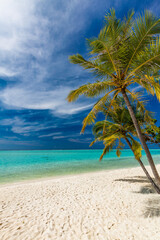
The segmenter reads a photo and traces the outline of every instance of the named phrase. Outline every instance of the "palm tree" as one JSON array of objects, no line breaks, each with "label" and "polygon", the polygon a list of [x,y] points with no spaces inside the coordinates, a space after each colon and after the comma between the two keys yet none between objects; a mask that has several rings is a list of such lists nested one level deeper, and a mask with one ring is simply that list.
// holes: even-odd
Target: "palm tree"
[{"label": "palm tree", "polygon": [[101,96],[101,98],[95,105],[83,122],[82,132],[84,132],[86,125],[94,123],[97,114],[100,110],[101,104],[106,102],[109,95],[112,95],[112,100],[110,104],[111,107],[117,95],[122,95],[125,101],[135,127],[137,134],[144,149],[153,173],[159,186],[160,184],[160,178],[149,150],[144,138],[137,120],[129,100],[128,95],[143,109],[143,105],[139,98],[138,92],[132,90],[137,86],[150,94],[155,95],[160,100],[159,70],[160,66],[160,41],[159,37],[160,31],[160,19],[154,16],[151,12],[147,11],[135,19],[133,18],[134,12],[130,11],[127,17],[122,20],[118,19],[115,14],[115,10],[111,10],[105,17],[105,25],[97,37],[90,40],[88,40],[89,53],[90,57],[86,59],[79,54],[74,55],[69,57],[71,63],[77,64],[90,71],[99,80],[93,83],[88,83],[71,92],[68,96],[68,102],[75,101],[80,95],[84,95],[88,97],[92,97]]},{"label": "palm tree", "polygon": [[[142,153],[141,155],[142,148],[140,143],[133,138],[133,136],[136,136],[136,132],[131,118],[129,112],[124,106],[125,105],[122,105],[115,109],[112,108],[108,114],[109,121],[105,120],[97,122],[94,126],[93,129],[93,133],[95,137],[95,140],[91,143],[91,147],[95,142],[99,141],[103,141],[104,147],[103,153],[100,157],[100,161],[101,161],[104,155],[108,152],[113,149],[115,145],[117,149],[116,153],[118,157],[120,157],[121,151],[121,149],[123,149],[125,145],[122,143],[122,139],[125,140],[134,155],[136,160],[138,160],[139,163],[147,177],[159,195],[160,193],[160,189],[158,186],[151,177],[141,160]],[[144,114],[138,110],[135,110],[135,115],[143,129],[145,129],[145,125]]]},{"label": "palm tree", "polygon": [[[156,129],[151,126],[152,125],[147,125],[145,129],[146,134],[145,135],[145,141],[149,141],[151,143],[155,143],[159,145],[160,147],[160,126],[158,127],[156,127]],[[157,120],[155,119],[153,119],[153,123],[156,124]]]}]

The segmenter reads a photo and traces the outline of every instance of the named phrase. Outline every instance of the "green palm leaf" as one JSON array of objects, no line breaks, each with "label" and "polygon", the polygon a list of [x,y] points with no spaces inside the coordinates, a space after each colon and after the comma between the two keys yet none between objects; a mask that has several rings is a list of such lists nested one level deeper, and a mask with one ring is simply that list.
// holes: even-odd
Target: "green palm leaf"
[{"label": "green palm leaf", "polygon": [[152,39],[156,34],[160,34],[160,20],[154,16],[151,12],[147,11],[145,11],[144,15],[140,16],[139,17],[135,22],[133,28],[134,29],[133,32],[131,41],[132,47],[131,49],[133,49],[131,57],[125,71],[126,74],[128,70],[134,58],[135,56],[136,58],[137,53],[141,52],[144,48],[145,47],[149,44]]},{"label": "green palm leaf", "polygon": [[83,95],[87,97],[95,97],[101,94],[106,92],[107,90],[114,89],[114,87],[109,85],[110,84],[106,81],[104,81],[102,82],[101,81],[94,83],[90,83],[83,85],[77,89],[70,92],[67,98],[67,99],[69,102],[76,101],[79,96]]},{"label": "green palm leaf", "polygon": [[[101,99],[96,103],[91,111],[83,122],[82,132],[83,132],[87,124],[94,124],[98,112],[106,112],[105,116],[109,119],[107,115],[109,111],[111,119],[114,115],[114,120],[117,124],[121,124],[120,131],[115,133],[111,132],[114,128],[113,126],[110,128],[104,124],[103,128],[102,137],[98,136],[98,140],[103,140],[105,147],[104,151],[101,157],[108,151],[111,149],[116,142],[116,136],[119,142],[123,135],[130,147],[132,143],[135,153],[137,159],[140,155],[140,147],[134,140],[130,143],[132,137],[137,134],[145,151],[153,173],[159,185],[160,185],[160,178],[149,150],[144,138],[144,130],[140,128],[143,119],[136,118],[135,113],[130,104],[130,100],[134,100],[137,105],[137,110],[140,109],[144,114],[145,110],[144,103],[140,98],[139,93],[135,93],[131,88],[138,84],[144,91],[156,96],[160,102],[160,86],[159,82],[160,56],[160,19],[155,16],[150,12],[146,11],[138,17],[134,19],[133,16],[134,15],[133,11],[129,13],[127,18],[119,19],[116,17],[115,10],[111,9],[109,13],[105,15],[105,24],[98,37],[88,40],[89,52],[89,59],[84,59],[80,54],[74,55],[69,58],[72,63],[77,64],[90,71],[96,79],[98,78],[104,82],[93,85],[89,84],[81,87],[71,92],[68,97],[68,101],[75,101],[79,96],[84,95],[88,97],[92,97],[100,95]],[[123,115],[120,120],[118,112],[113,114],[115,108],[115,101],[118,95],[122,95],[129,111],[131,118],[134,123],[129,125],[129,122],[123,122]],[[110,100],[110,106],[108,105],[109,95],[111,92],[115,93],[113,96],[113,100]],[[130,141],[126,137],[126,130],[133,133],[130,134]],[[106,130],[108,130],[108,134],[111,134],[112,138],[110,140],[108,135],[106,135]],[[147,113],[145,118],[149,120]],[[133,130],[133,125],[136,129],[136,131]],[[123,114],[125,117],[125,110]],[[122,127],[124,131],[122,133]],[[120,102],[118,104],[120,107]],[[119,151],[117,153],[119,156]]]},{"label": "green palm leaf", "polygon": [[105,97],[103,97],[95,104],[93,108],[87,116],[83,121],[83,126],[81,132],[82,133],[84,133],[84,131],[87,125],[90,125],[94,123],[96,118],[96,114],[101,111],[102,111],[102,105],[105,105],[103,104],[107,101],[106,100],[109,95],[110,94],[116,90],[114,89],[110,91],[103,96]]}]

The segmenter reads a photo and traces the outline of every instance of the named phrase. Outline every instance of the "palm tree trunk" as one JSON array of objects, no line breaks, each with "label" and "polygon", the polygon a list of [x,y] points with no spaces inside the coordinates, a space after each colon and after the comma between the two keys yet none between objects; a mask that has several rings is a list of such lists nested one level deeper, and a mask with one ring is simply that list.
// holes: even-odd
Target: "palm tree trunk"
[{"label": "palm tree trunk", "polygon": [[126,104],[128,109],[134,125],[138,136],[145,152],[147,157],[152,170],[154,176],[158,185],[159,187],[160,185],[160,178],[156,168],[153,160],[147,145],[142,134],[140,127],[136,118],[133,110],[127,95],[125,89],[122,89],[121,91]]},{"label": "palm tree trunk", "polygon": [[[150,182],[158,194],[160,194],[160,188],[158,186],[151,177],[144,165],[142,161],[141,160],[140,158],[138,161],[147,177]],[[126,141],[133,153],[134,155],[134,152],[132,148],[132,146],[130,142],[126,136],[125,139]]]}]

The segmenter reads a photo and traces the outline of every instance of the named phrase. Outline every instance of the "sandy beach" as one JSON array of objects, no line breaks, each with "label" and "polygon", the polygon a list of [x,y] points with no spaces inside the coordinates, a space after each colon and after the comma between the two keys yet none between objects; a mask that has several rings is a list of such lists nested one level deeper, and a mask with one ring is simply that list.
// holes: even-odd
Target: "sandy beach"
[{"label": "sandy beach", "polygon": [[[160,239],[160,196],[155,194],[140,168],[134,168],[130,169],[126,169],[107,171],[55,178],[51,179],[46,179],[0,186],[0,240],[63,240],[125,240],[156,240]],[[157,167],[160,171],[160,166]]]}]

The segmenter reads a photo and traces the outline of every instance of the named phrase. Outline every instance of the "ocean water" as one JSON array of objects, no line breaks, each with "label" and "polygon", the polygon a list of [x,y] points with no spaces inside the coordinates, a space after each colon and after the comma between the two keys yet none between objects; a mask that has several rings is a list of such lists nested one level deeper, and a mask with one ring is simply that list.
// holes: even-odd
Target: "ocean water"
[{"label": "ocean water", "polygon": [[[67,175],[88,172],[98,171],[106,169],[114,169],[134,167],[139,165],[137,161],[135,160],[131,151],[129,150],[123,150],[121,157],[118,158],[116,155],[116,151],[114,150],[105,156],[101,162],[99,162],[99,158],[103,150],[37,150],[31,151],[0,151],[0,183],[5,183],[21,181],[31,179],[63,175]],[[160,163],[160,149],[151,150],[152,156],[156,163]],[[144,152],[142,159],[146,165],[147,161]]]}]

